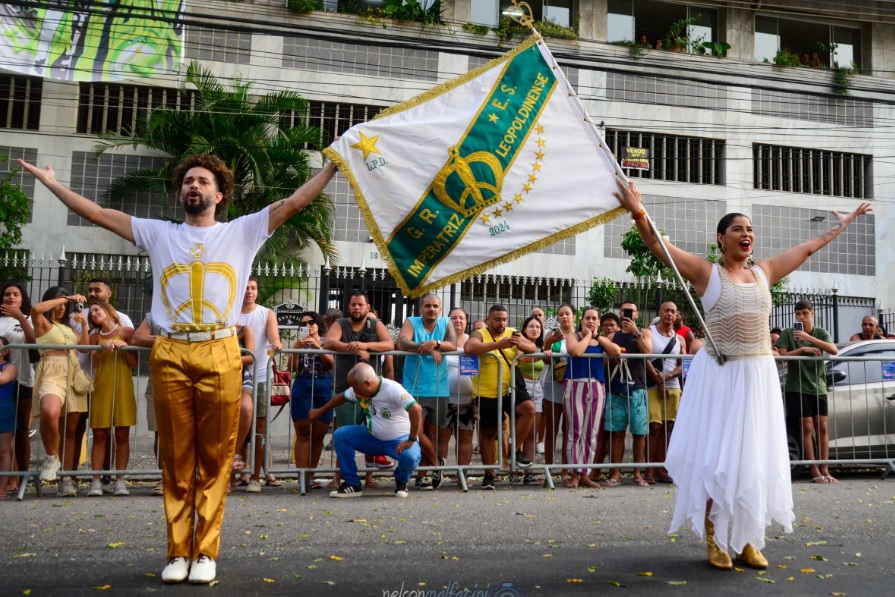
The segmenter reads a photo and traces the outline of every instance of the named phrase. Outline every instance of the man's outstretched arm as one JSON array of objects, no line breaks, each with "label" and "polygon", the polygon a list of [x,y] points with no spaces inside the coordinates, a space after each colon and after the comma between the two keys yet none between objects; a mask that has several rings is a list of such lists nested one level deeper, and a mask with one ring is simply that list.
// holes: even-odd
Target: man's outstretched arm
[{"label": "man's outstretched arm", "polygon": [[55,195],[70,209],[81,217],[118,235],[128,241],[134,242],[134,237],[131,225],[131,216],[120,211],[102,207],[95,202],[74,192],[60,183],[56,178],[53,168],[49,165],[42,169],[19,159],[18,161],[23,168],[29,172]]},{"label": "man's outstretched arm", "polygon": [[269,233],[272,233],[287,220],[312,202],[323,190],[332,178],[337,170],[335,164],[329,163],[313,177],[300,187],[289,197],[276,202],[269,206]]}]

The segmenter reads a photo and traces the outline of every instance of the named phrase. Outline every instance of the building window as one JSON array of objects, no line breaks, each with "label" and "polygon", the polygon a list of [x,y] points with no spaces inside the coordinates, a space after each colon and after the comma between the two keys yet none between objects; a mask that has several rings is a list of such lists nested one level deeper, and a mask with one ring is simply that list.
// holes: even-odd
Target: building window
[{"label": "building window", "polygon": [[[532,10],[534,21],[548,21],[563,27],[572,27],[574,22],[573,15],[573,0],[529,0],[528,4]],[[515,10],[510,0],[476,0],[471,3],[470,23],[485,25],[492,27],[498,27],[500,19],[510,18]]]},{"label": "building window", "polygon": [[288,130],[300,122],[307,126],[319,127],[321,133],[318,146],[322,147],[330,144],[335,135],[340,135],[353,126],[371,120],[386,107],[378,106],[314,101],[310,101],[305,114],[298,114],[293,111],[283,114],[280,119],[280,125],[284,130]]},{"label": "building window", "polygon": [[[686,52],[691,51],[702,43],[718,41],[718,15],[716,9],[648,0],[608,0],[607,29],[609,42],[645,40],[645,44],[652,48]],[[690,20],[685,29],[676,35],[671,34],[672,27],[678,22]]]},{"label": "building window", "polygon": [[797,54],[804,66],[826,67],[861,68],[861,37],[860,30],[856,28],[841,27],[817,22],[779,18],[765,15],[755,15],[755,59],[759,61],[774,62],[779,50],[785,50]]},{"label": "building window", "polygon": [[209,28],[194,26],[188,26],[187,31],[185,51],[187,60],[214,61],[230,64],[250,64],[252,34],[247,32],[227,30],[223,28]]},{"label": "building window", "polygon": [[871,165],[873,156],[868,155],[813,149],[757,144],[753,144],[754,188],[786,192],[849,197],[864,199],[872,198]]},{"label": "building window", "polygon": [[605,134],[605,142],[621,164],[620,158],[624,155],[624,148],[629,147],[643,148],[649,150],[649,170],[627,170],[626,175],[630,178],[636,178],[716,185],[724,185],[723,164],[725,141],[714,139],[665,135],[631,131],[607,130]]},{"label": "building window", "polygon": [[80,83],[77,132],[94,134],[102,132],[114,132],[124,135],[133,135],[137,121],[145,118],[150,110],[163,106],[180,111],[192,111],[195,106],[195,91],[171,88],[95,83]]},{"label": "building window", "polygon": [[42,98],[42,79],[38,78],[6,75],[0,75],[0,128],[14,129],[39,130],[40,110]]}]

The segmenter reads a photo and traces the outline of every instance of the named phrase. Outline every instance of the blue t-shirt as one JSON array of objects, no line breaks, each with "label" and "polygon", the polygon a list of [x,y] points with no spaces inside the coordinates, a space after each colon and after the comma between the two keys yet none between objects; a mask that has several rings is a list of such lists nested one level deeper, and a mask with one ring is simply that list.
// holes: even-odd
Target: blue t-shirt
[{"label": "blue t-shirt", "polygon": [[[443,358],[440,365],[436,366],[432,356],[415,354],[405,356],[403,371],[403,384],[414,397],[434,397],[447,398],[450,394],[447,360]],[[410,317],[409,320],[413,326],[413,341],[419,343],[431,340],[443,341],[450,321],[448,317],[438,317],[432,331],[428,332],[423,325],[422,317]]]}]

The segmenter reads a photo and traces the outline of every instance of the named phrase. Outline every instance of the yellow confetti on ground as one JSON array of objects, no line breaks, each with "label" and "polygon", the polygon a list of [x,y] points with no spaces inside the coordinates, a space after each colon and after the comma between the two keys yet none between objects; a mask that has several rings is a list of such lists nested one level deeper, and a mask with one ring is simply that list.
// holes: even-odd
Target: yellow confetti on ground
[{"label": "yellow confetti on ground", "polygon": [[330,558],[331,560],[338,561],[343,561],[344,559],[344,558],[339,556],[333,555],[331,555]]},{"label": "yellow confetti on ground", "polygon": [[107,547],[112,548],[117,548],[122,546],[126,544],[125,542],[115,542],[107,545]]},{"label": "yellow confetti on ground", "polygon": [[569,583],[583,583],[583,579],[579,578],[572,578],[570,579],[566,579],[566,582]]},{"label": "yellow confetti on ground", "polygon": [[263,578],[263,581],[266,583],[274,583],[277,582],[273,579],[267,578]]},{"label": "yellow confetti on ground", "polygon": [[640,572],[636,573],[636,575],[641,576],[649,577],[653,576],[653,573],[648,571],[646,572]]},{"label": "yellow confetti on ground", "polygon": [[26,589],[24,590],[23,591],[23,595],[27,595],[26,596],[31,594],[31,589]]},{"label": "yellow confetti on ground", "polygon": [[787,565],[779,565],[779,563],[776,567],[779,569],[787,569]]},{"label": "yellow confetti on ground", "polygon": [[101,585],[103,586],[98,586],[92,588],[95,590],[107,590],[111,588],[111,585]]},{"label": "yellow confetti on ground", "polygon": [[802,573],[815,573],[815,569],[811,568],[804,568],[799,571]]}]

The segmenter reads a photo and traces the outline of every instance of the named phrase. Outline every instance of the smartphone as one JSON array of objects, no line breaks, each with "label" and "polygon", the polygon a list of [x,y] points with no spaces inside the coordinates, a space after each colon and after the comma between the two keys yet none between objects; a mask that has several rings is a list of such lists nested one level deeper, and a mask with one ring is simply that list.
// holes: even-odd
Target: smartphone
[{"label": "smartphone", "polygon": [[803,323],[798,321],[793,324],[793,330],[796,331],[803,332]]},{"label": "smartphone", "polygon": [[512,332],[512,336],[519,336],[521,335],[521,331],[517,330],[515,330]]},{"label": "smartphone", "polygon": [[302,326],[298,328],[298,339],[301,340],[308,337],[309,335],[309,327],[307,326]]},{"label": "smartphone", "polygon": [[633,309],[629,308],[625,308],[623,309],[622,310],[622,317],[625,318],[633,320]]}]

